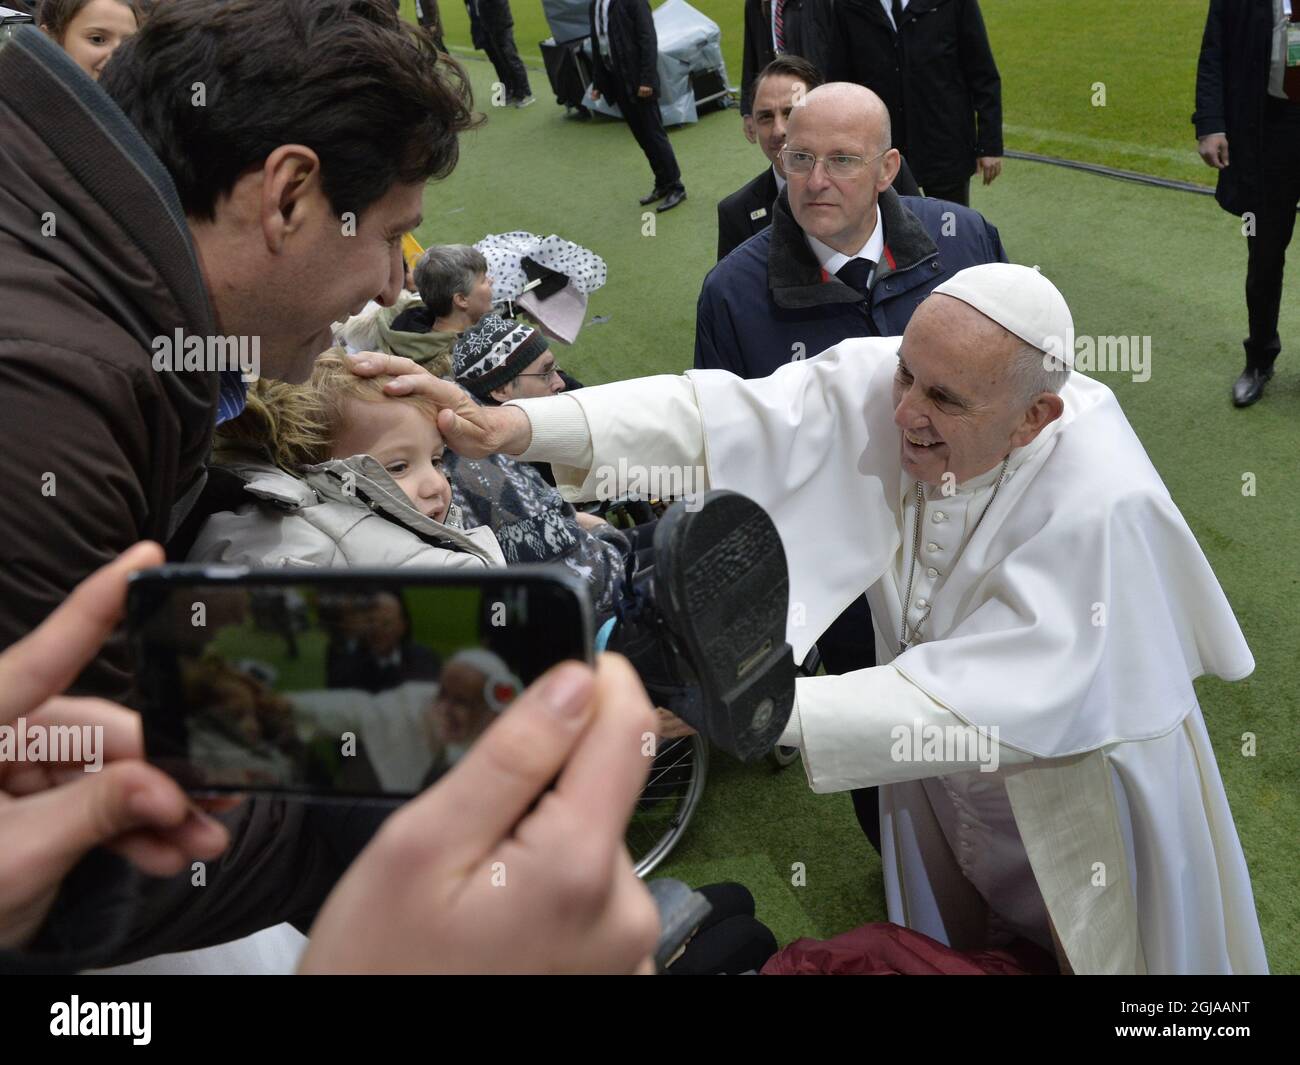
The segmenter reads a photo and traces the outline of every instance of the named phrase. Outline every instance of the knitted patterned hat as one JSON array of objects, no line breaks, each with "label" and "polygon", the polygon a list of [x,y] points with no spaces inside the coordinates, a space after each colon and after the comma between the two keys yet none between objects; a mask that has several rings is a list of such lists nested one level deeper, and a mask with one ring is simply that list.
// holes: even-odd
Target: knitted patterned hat
[{"label": "knitted patterned hat", "polygon": [[550,348],[540,331],[530,326],[493,314],[488,314],[460,336],[453,349],[455,379],[477,397],[486,399],[491,391],[507,384]]}]

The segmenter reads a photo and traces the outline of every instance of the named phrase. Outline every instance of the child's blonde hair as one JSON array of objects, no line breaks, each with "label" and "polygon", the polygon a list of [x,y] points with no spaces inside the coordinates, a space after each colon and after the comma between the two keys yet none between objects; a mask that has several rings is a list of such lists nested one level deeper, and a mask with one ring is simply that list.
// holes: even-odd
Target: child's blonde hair
[{"label": "child's blonde hair", "polygon": [[264,379],[256,382],[248,391],[246,407],[240,416],[218,427],[213,457],[219,462],[235,457],[231,452],[255,452],[289,473],[330,459],[334,444],[347,426],[345,403],[351,401],[376,402],[404,402],[418,405],[431,420],[436,419],[437,406],[424,396],[391,396],[383,391],[385,383],[397,379],[390,374],[364,378],[352,373],[343,349],[335,347],[318,356],[308,382],[297,385]]}]

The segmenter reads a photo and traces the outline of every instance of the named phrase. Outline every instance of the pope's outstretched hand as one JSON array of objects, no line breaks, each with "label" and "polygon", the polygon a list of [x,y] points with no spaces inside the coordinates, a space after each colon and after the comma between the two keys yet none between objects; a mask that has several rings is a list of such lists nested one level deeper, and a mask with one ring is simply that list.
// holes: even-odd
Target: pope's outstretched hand
[{"label": "pope's outstretched hand", "polygon": [[394,355],[372,352],[350,354],[352,372],[363,377],[390,375],[396,379],[385,383],[385,392],[394,396],[424,396],[438,408],[437,426],[449,448],[466,458],[478,458],[501,452],[517,456],[526,450],[531,441],[531,425],[524,411],[512,406],[480,406],[459,385],[434,376],[412,360]]}]

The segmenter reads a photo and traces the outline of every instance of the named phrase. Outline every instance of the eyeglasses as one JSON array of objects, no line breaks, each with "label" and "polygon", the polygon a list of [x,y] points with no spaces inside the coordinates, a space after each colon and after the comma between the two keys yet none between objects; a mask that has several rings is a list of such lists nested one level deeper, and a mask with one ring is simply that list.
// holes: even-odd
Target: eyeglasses
[{"label": "eyeglasses", "polygon": [[783,148],[779,153],[782,159],[784,170],[788,173],[811,173],[820,159],[825,165],[826,174],[831,177],[840,178],[849,178],[857,176],[864,168],[887,153],[890,148],[869,159],[857,155],[837,154],[819,157],[812,153],[795,149]]},{"label": "eyeglasses", "polygon": [[551,384],[561,369],[557,364],[547,371],[540,373],[522,373],[515,375],[518,377],[538,377],[543,379],[546,384]]}]

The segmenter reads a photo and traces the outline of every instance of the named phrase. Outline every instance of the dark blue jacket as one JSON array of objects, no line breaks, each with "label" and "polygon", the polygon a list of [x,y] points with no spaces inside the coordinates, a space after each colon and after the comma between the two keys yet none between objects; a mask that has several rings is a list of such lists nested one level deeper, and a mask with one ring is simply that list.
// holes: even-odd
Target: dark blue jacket
[{"label": "dark blue jacket", "polygon": [[917,305],[938,285],[967,266],[1007,260],[998,232],[976,211],[945,201],[900,195],[888,188],[879,197],[886,248],[868,299],[823,270],[790,211],[787,191],[776,200],[772,225],[748,240],[715,266],[705,279],[697,307],[695,368],[723,368],[746,378],[764,378],[789,361],[815,355],[849,337],[901,335]]}]

